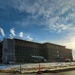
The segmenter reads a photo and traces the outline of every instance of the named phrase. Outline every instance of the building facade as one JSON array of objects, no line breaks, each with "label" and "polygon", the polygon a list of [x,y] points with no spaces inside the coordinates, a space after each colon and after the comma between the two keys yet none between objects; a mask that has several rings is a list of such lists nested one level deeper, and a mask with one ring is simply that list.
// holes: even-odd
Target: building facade
[{"label": "building facade", "polygon": [[37,43],[35,43],[27,41],[16,39],[14,39],[15,43],[15,62],[24,62],[28,63],[29,62],[30,63],[35,61],[36,63],[36,60],[30,57],[35,56],[41,56],[41,44]]},{"label": "building facade", "polygon": [[5,63],[14,62],[15,60],[15,43],[13,39],[6,39],[6,37],[3,41],[2,46],[2,62]]},{"label": "building facade", "polygon": [[42,43],[44,44],[32,42],[19,39],[13,38],[15,39],[11,39],[5,38],[4,39],[1,45],[0,44],[0,49],[1,53],[0,60],[2,60],[3,63],[26,63],[41,62],[45,62],[43,61],[50,62],[58,62],[69,61],[73,61],[72,54],[72,50],[70,49],[66,49],[65,46],[57,45],[58,44],[46,43]]}]

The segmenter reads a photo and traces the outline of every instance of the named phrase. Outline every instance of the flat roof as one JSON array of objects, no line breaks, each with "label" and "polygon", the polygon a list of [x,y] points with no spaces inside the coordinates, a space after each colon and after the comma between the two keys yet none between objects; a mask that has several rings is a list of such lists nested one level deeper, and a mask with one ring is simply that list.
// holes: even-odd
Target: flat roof
[{"label": "flat roof", "polygon": [[65,50],[73,50],[71,49],[65,48],[67,49]]},{"label": "flat roof", "polygon": [[56,44],[52,43],[50,43],[47,42],[43,44],[49,44],[57,46],[66,47],[66,46]]}]

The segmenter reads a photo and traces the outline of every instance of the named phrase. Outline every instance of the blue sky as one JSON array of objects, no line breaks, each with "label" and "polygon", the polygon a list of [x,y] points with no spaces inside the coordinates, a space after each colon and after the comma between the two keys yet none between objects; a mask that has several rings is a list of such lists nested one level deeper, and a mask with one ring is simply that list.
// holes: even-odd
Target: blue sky
[{"label": "blue sky", "polygon": [[73,49],[73,56],[75,60],[75,50],[74,52],[75,48],[75,0],[0,0],[0,39],[1,39],[5,38],[3,37],[14,38],[14,37],[26,40],[38,42],[42,43],[45,42],[49,42],[62,45],[67,46],[65,47]]}]

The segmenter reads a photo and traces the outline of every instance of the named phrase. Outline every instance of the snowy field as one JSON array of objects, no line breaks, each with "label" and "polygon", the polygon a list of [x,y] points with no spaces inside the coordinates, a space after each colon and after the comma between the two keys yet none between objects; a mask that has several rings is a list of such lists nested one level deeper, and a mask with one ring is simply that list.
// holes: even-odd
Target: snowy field
[{"label": "snowy field", "polygon": [[[33,63],[29,64],[25,64],[12,65],[2,65],[4,64],[0,65],[0,69],[11,68],[20,67],[20,66],[21,65],[21,67],[31,68],[34,67],[36,67],[40,64],[38,63]],[[57,62],[55,63],[40,63],[41,66],[46,67],[53,66],[51,67],[58,66],[64,66],[75,65],[75,62],[65,62],[67,63],[61,62]]]},{"label": "snowy field", "polygon": [[[22,71],[22,73],[29,72],[38,72],[39,64],[39,63],[34,63],[30,64],[25,64],[11,65],[0,65],[0,71],[3,72],[9,72],[16,71],[20,72],[20,68]],[[41,71],[50,70],[48,71],[59,69],[72,68],[74,67],[75,69],[75,62],[65,62],[67,63],[61,62],[63,63],[59,62],[55,62],[57,63],[40,63],[40,68],[41,66]]]}]

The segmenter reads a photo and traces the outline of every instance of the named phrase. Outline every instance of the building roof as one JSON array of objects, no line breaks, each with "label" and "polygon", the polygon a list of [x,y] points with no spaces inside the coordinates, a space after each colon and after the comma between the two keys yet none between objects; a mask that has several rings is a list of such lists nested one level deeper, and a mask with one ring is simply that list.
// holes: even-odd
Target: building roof
[{"label": "building roof", "polygon": [[26,42],[38,44],[42,44],[41,43],[29,41],[21,39],[14,38],[14,40],[25,41]]},{"label": "building roof", "polygon": [[43,44],[48,44],[57,46],[66,47],[66,46],[56,44],[52,43],[50,43],[47,42]]},{"label": "building roof", "polygon": [[[25,41],[26,42],[33,43],[41,45],[46,44],[54,45],[56,46],[67,47],[65,46],[56,44],[47,42],[45,43],[41,43],[29,41],[21,39],[15,38],[12,39],[14,40]],[[5,39],[9,39],[11,38],[7,38]]]},{"label": "building roof", "polygon": [[71,49],[65,48],[67,49],[65,50],[73,50]]}]

